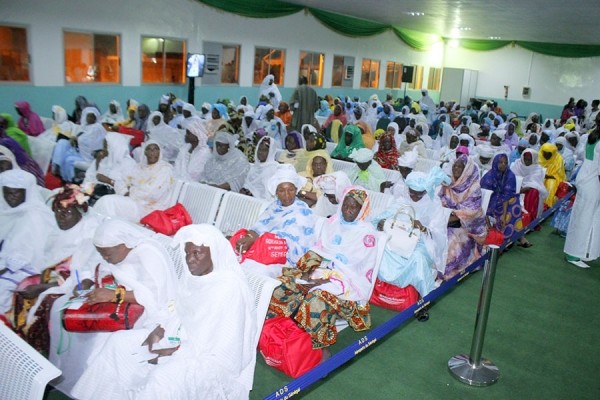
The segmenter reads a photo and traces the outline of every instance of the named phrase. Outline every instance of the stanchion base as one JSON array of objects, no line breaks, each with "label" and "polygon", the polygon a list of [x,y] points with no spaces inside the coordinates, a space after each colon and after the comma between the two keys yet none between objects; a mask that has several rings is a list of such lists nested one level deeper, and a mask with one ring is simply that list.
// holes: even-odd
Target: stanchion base
[{"label": "stanchion base", "polygon": [[463,354],[452,357],[448,362],[448,368],[450,372],[455,378],[464,383],[473,386],[488,386],[493,384],[499,379],[500,373],[497,367],[490,361],[486,359],[481,359],[479,366],[475,367],[470,361],[470,356]]}]

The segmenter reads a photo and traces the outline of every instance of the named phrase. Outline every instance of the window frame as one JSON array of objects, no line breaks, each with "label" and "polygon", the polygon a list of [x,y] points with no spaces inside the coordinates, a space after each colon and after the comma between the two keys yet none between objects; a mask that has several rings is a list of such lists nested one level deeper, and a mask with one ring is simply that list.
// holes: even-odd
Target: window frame
[{"label": "window frame", "polygon": [[424,66],[422,65],[413,64],[414,71],[413,74],[413,81],[409,83],[408,88],[412,90],[421,90],[423,86],[423,78]]},{"label": "window frame", "polygon": [[[257,65],[257,49],[267,50],[271,54],[275,51],[280,51],[282,56],[281,69],[278,78],[280,79],[275,79],[274,83],[280,87],[284,86],[285,69],[286,55],[286,48],[277,48],[266,46],[254,46],[254,54],[253,77],[253,85],[257,86],[261,84],[263,80],[267,75],[272,74],[271,69],[271,64],[268,62],[269,68],[267,72],[262,74],[262,78],[256,79]],[[269,57],[269,61],[272,59]]]},{"label": "window frame", "polygon": [[[402,77],[403,73],[402,69],[404,64],[394,61],[386,61],[386,72],[385,89],[401,89],[402,85]],[[391,63],[394,67],[393,69],[392,86],[388,86],[388,71]],[[395,80],[396,80],[397,86],[393,86]],[[396,78],[396,73],[398,74]]]},{"label": "window frame", "polygon": [[429,67],[428,78],[427,89],[431,91],[440,91],[441,87],[441,83],[443,68],[441,67]]},{"label": "window frame", "polygon": [[[188,46],[187,39],[154,35],[148,35],[142,34],[140,40],[140,86],[145,85],[186,85],[187,81],[186,71],[187,63]],[[162,39],[163,46],[162,53],[162,82],[148,82],[144,81],[144,56],[143,45],[145,39],[154,39],[158,40]],[[182,42],[182,56],[181,73],[182,80],[177,82],[173,82],[166,79],[168,57],[165,56],[166,53],[165,44],[167,40]]]},{"label": "window frame", "polygon": [[29,25],[13,24],[4,23],[0,23],[0,28],[17,29],[23,29],[25,33],[25,40],[26,44],[25,46],[26,56],[27,60],[25,64],[26,66],[27,80],[4,80],[0,79],[0,85],[10,85],[29,84],[33,83],[33,79],[32,75],[33,71],[32,65],[31,50],[30,27]]},{"label": "window frame", "polygon": [[[122,37],[121,33],[111,32],[106,32],[91,30],[86,30],[70,28],[63,28],[62,31],[63,59],[63,80],[65,85],[122,85]],[[112,36],[117,39],[117,57],[118,77],[116,81],[109,81],[105,82],[97,81],[91,81],[87,82],[83,81],[68,81],[67,76],[66,48],[65,37],[66,33],[89,35],[95,36],[93,35]]]},{"label": "window frame", "polygon": [[[361,77],[359,87],[362,89],[379,89],[380,77],[381,60],[378,60],[370,58],[362,58],[361,65]],[[369,61],[369,71],[368,86],[363,86],[363,68],[365,61]],[[376,83],[373,87],[373,80],[371,76],[374,71],[376,74]],[[373,68],[373,63],[377,63],[377,68]]]},{"label": "window frame", "polygon": [[[308,50],[300,50],[299,55],[298,76],[299,78],[303,76],[302,72],[302,68],[303,52],[305,55],[312,54],[311,61],[306,78],[308,79],[308,86],[323,87],[323,81],[325,62],[325,53],[323,52]],[[314,67],[314,56],[318,54],[320,64],[317,75],[318,83],[313,83],[311,78],[312,76],[311,72],[315,71]]]}]

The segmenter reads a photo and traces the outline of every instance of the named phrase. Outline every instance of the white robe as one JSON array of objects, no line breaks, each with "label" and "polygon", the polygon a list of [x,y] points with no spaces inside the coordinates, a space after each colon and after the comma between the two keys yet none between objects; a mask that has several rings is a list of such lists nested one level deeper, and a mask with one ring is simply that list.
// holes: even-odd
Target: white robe
[{"label": "white robe", "polygon": [[[120,331],[109,333],[62,333],[72,337],[69,352],[74,360],[73,353],[79,350],[86,352],[88,357],[78,357],[78,369],[73,369],[71,365],[60,363],[54,364],[63,369],[63,376],[72,384],[75,377],[81,376],[69,394],[78,399],[93,399],[126,398],[121,394],[123,389],[122,385],[115,385],[117,378],[111,374],[116,372],[119,366],[111,364],[107,368],[106,361],[111,359],[111,348],[131,344],[124,353],[130,355],[147,336],[159,324],[165,327],[165,336],[172,337],[177,334],[178,319],[175,313],[177,292],[175,270],[169,257],[162,245],[149,238],[143,239],[132,249],[124,260],[116,265],[107,265],[117,282],[133,292],[137,302],[144,306],[144,312],[132,330]],[[69,369],[69,375],[65,376],[65,368]],[[89,341],[93,341],[91,347]]]},{"label": "white robe", "polygon": [[574,203],[570,219],[564,248],[564,252],[572,256],[578,257],[585,260],[594,260],[600,257],[600,143],[596,143],[592,160],[585,159],[577,175],[575,183],[577,190],[577,196]]},{"label": "white robe", "polygon": [[182,229],[175,238],[180,250],[180,257],[185,257],[183,243],[190,242],[210,246],[213,264],[213,271],[203,276],[192,276],[186,267],[179,285],[176,308],[181,324],[177,332],[180,337],[180,348],[170,356],[160,358],[158,365],[151,365],[146,362],[141,362],[131,353],[140,352],[147,348],[139,345],[145,340],[148,333],[143,331],[122,331],[108,341],[101,355],[84,375],[74,391],[78,398],[95,400],[124,398],[149,400],[154,399],[247,399],[251,388],[256,352],[254,339],[256,335],[256,325],[252,294],[231,247],[227,241],[216,228],[206,225],[195,225]]},{"label": "white robe", "polygon": [[[45,268],[44,261],[44,250],[48,237],[58,228],[52,210],[44,205],[33,178],[30,186],[26,188],[26,200],[16,207],[10,208],[2,198],[0,209],[0,270],[7,269],[0,277],[0,312],[4,313],[12,307],[13,290],[26,277],[40,273]],[[29,173],[22,171],[18,172],[30,175]]]}]

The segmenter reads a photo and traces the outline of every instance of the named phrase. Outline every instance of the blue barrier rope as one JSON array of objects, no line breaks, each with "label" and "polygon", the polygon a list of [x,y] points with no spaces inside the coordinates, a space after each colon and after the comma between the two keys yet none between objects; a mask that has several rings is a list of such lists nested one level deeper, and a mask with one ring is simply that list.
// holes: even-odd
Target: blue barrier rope
[{"label": "blue barrier rope", "polygon": [[[440,297],[473,272],[482,268],[484,264],[489,258],[489,253],[487,252],[460,273],[447,281],[411,306],[370,331],[360,338],[309,371],[281,387],[264,398],[264,400],[286,400],[298,394],[336,369],[357,356],[368,348],[376,344],[381,339],[408,320],[414,318],[417,313]],[[553,206],[547,210],[528,225],[534,227],[541,223],[564,203],[570,199],[574,192],[570,192]],[[514,234],[500,246],[502,250],[526,234],[530,229],[525,229]]]}]

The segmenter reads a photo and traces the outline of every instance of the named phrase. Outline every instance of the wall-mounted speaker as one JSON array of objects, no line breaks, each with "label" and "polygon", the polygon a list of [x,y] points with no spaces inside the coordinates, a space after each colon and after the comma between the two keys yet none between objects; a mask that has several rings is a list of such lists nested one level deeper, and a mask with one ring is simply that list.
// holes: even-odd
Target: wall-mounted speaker
[{"label": "wall-mounted speaker", "polygon": [[414,71],[414,67],[412,66],[403,66],[402,75],[402,82],[409,83],[411,83],[413,80]]}]

